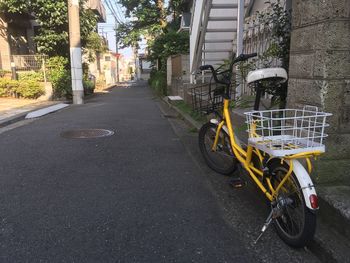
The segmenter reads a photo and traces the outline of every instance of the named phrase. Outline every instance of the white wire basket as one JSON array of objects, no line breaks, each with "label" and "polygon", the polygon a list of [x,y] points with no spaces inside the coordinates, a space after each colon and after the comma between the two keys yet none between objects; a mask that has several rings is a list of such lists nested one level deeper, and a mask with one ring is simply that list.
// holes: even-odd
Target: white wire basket
[{"label": "white wire basket", "polygon": [[249,136],[248,143],[253,146],[273,156],[277,156],[281,157],[304,152],[315,151],[325,152],[325,147],[323,143],[323,139],[328,136],[325,132],[325,127],[329,126],[326,122],[326,118],[333,114],[318,111],[318,107],[306,106],[302,109],[284,109],[260,111],[253,111],[245,113],[246,114],[248,129],[247,131]]}]

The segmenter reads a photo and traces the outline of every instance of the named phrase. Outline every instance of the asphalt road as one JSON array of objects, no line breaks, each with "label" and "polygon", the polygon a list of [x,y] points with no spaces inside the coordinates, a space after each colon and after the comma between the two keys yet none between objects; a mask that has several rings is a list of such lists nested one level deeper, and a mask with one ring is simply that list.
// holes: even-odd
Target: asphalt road
[{"label": "asphalt road", "polygon": [[[271,229],[257,246],[251,244],[265,219],[267,211],[249,186],[238,191],[227,186],[228,178],[216,175],[205,167],[199,155],[196,136],[180,119],[172,118],[177,115],[159,102],[144,84],[137,83],[127,88],[114,88],[110,93],[96,96],[83,105],[73,106],[33,121],[15,124],[12,128],[0,129],[0,201],[0,262],[286,262],[318,262],[308,251],[292,249],[282,243]],[[87,139],[68,139],[61,136],[61,132],[87,128],[110,129],[116,133],[110,137]]]}]

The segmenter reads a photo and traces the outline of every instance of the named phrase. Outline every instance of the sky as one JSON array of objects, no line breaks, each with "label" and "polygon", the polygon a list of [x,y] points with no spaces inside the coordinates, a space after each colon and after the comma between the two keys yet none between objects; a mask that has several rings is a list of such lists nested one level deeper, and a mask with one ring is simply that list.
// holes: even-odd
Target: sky
[{"label": "sky", "polygon": [[[125,16],[123,8],[120,4],[116,3],[118,1],[114,0],[103,0],[103,3],[106,10],[106,23],[98,23],[98,31],[100,35],[106,37],[108,41],[108,46],[111,51],[116,52],[116,43],[115,32],[114,28],[116,27],[116,21],[109,7],[112,3],[112,7],[118,14],[119,19],[122,19],[122,22],[125,22]],[[123,49],[119,49],[119,53],[120,53],[125,57],[127,58],[131,58],[133,54],[132,53],[132,49],[130,48],[125,48]],[[145,41],[142,41],[140,47],[141,45],[141,50],[139,50],[139,53],[144,53]]]},{"label": "sky", "polygon": [[[113,15],[111,10],[108,8],[112,5],[113,10],[118,13],[118,18],[123,19],[122,22],[125,22],[125,15],[123,14],[123,10],[122,6],[116,3],[118,1],[114,0],[104,0],[102,1],[106,11],[106,23],[98,23],[98,33],[102,36],[106,37],[108,42],[108,46],[111,51],[116,52],[116,42],[115,33],[116,21]],[[132,52],[131,48],[126,48],[124,49],[120,49],[119,52],[120,53],[124,55],[124,57],[130,57],[132,56]]]},{"label": "sky", "polygon": [[[114,29],[116,25],[116,21],[109,7],[111,7],[117,14],[119,18],[122,22],[126,22],[125,16],[124,9],[121,5],[117,3],[117,0],[102,0],[103,3],[106,10],[106,23],[98,23],[98,31],[101,36],[103,35],[107,38],[108,42],[109,49],[114,52],[116,51],[116,44],[115,31]],[[123,56],[127,58],[131,58],[133,54],[131,48],[126,48],[124,49],[119,49],[119,53],[123,54]],[[144,53],[145,51],[146,43],[145,39],[139,43],[140,45],[139,53]],[[165,0],[165,6],[167,6],[169,1]]]},{"label": "sky", "polygon": [[[111,51],[116,52],[116,45],[115,30],[114,30],[116,23],[115,25],[115,20],[113,16],[109,11],[107,8],[107,19],[106,23],[98,23],[98,31],[101,36],[105,36],[106,37],[108,42],[108,46]],[[119,52],[120,53],[124,55],[124,57],[130,57],[132,56],[132,52],[131,48],[127,48],[123,49],[120,49]]]}]

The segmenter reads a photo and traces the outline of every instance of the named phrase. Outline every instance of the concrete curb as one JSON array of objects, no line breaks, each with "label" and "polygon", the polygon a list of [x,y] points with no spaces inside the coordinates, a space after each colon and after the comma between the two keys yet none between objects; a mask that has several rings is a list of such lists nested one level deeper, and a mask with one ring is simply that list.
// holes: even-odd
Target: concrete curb
[{"label": "concrete curb", "polygon": [[34,107],[23,112],[12,116],[4,119],[0,121],[0,128],[7,126],[25,119],[26,115],[31,112],[47,108],[65,102],[59,101],[57,101],[57,103],[55,102],[50,105],[42,105],[34,106]]},{"label": "concrete curb", "polygon": [[[338,235],[342,242],[348,242],[346,235],[350,230],[350,221],[344,215],[344,213],[335,207],[323,197],[323,193],[321,190],[319,193],[320,204],[323,208],[319,214],[321,220],[326,222],[327,226],[320,229],[320,233],[315,235],[314,240],[308,245],[306,249],[310,250],[313,254],[319,258],[321,262],[342,262],[344,255],[347,251],[341,250],[344,251],[343,256],[339,256],[339,251],[333,248],[329,248],[329,235],[332,235],[332,233],[324,233],[328,231],[327,227],[328,225],[334,229],[342,235]],[[198,131],[202,125],[196,121],[189,115],[183,112],[174,105],[169,102],[166,96],[161,99],[171,108],[174,109],[177,113],[181,115],[187,123]]]},{"label": "concrete curb", "polygon": [[49,114],[60,110],[65,108],[69,106],[69,104],[63,103],[59,103],[61,104],[51,105],[51,106],[36,110],[28,113],[25,117],[25,119],[29,119],[38,118]]},{"label": "concrete curb", "polygon": [[[58,101],[53,103],[49,105],[39,105],[21,113],[11,116],[2,120],[0,120],[0,128],[2,128],[4,127],[23,120],[25,119],[26,115],[32,112],[40,110],[47,108],[63,103],[68,104],[72,104],[68,101]],[[87,100],[94,98],[96,96],[101,95],[98,93],[94,93],[92,94],[91,94],[84,96],[84,99]],[[110,85],[103,90],[110,90],[118,85],[116,84],[112,84],[114,85]]]},{"label": "concrete curb", "polygon": [[[1,128],[23,120],[25,119],[26,115],[32,112],[40,110],[63,103],[67,104],[71,104],[71,102],[67,101],[58,101],[48,105],[39,105],[21,113],[11,116],[2,120],[0,120],[0,128]],[[88,100],[100,95],[104,93],[99,93],[99,91],[95,92],[97,93],[94,93],[84,96],[84,100]],[[102,90],[106,91],[109,91],[118,86],[121,83],[116,83],[108,86],[104,89]],[[43,101],[43,103],[48,102],[50,101]],[[32,103],[34,104],[39,103],[41,102],[35,102],[37,103]],[[59,108],[57,111],[60,110]]]},{"label": "concrete curb", "polygon": [[172,105],[169,101],[167,97],[163,97],[162,99],[169,107],[173,109],[183,117],[186,122],[187,123],[198,131],[199,131],[202,125],[202,124],[196,121],[189,115],[183,112],[174,105]]}]

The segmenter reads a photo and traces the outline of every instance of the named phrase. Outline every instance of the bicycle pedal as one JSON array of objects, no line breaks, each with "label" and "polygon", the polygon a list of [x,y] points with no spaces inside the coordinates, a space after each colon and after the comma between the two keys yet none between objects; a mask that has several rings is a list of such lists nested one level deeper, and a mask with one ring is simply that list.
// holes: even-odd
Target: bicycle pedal
[{"label": "bicycle pedal", "polygon": [[241,188],[245,186],[246,186],[246,182],[242,179],[239,177],[237,178],[231,178],[229,181],[229,183],[232,187],[237,188]]}]

